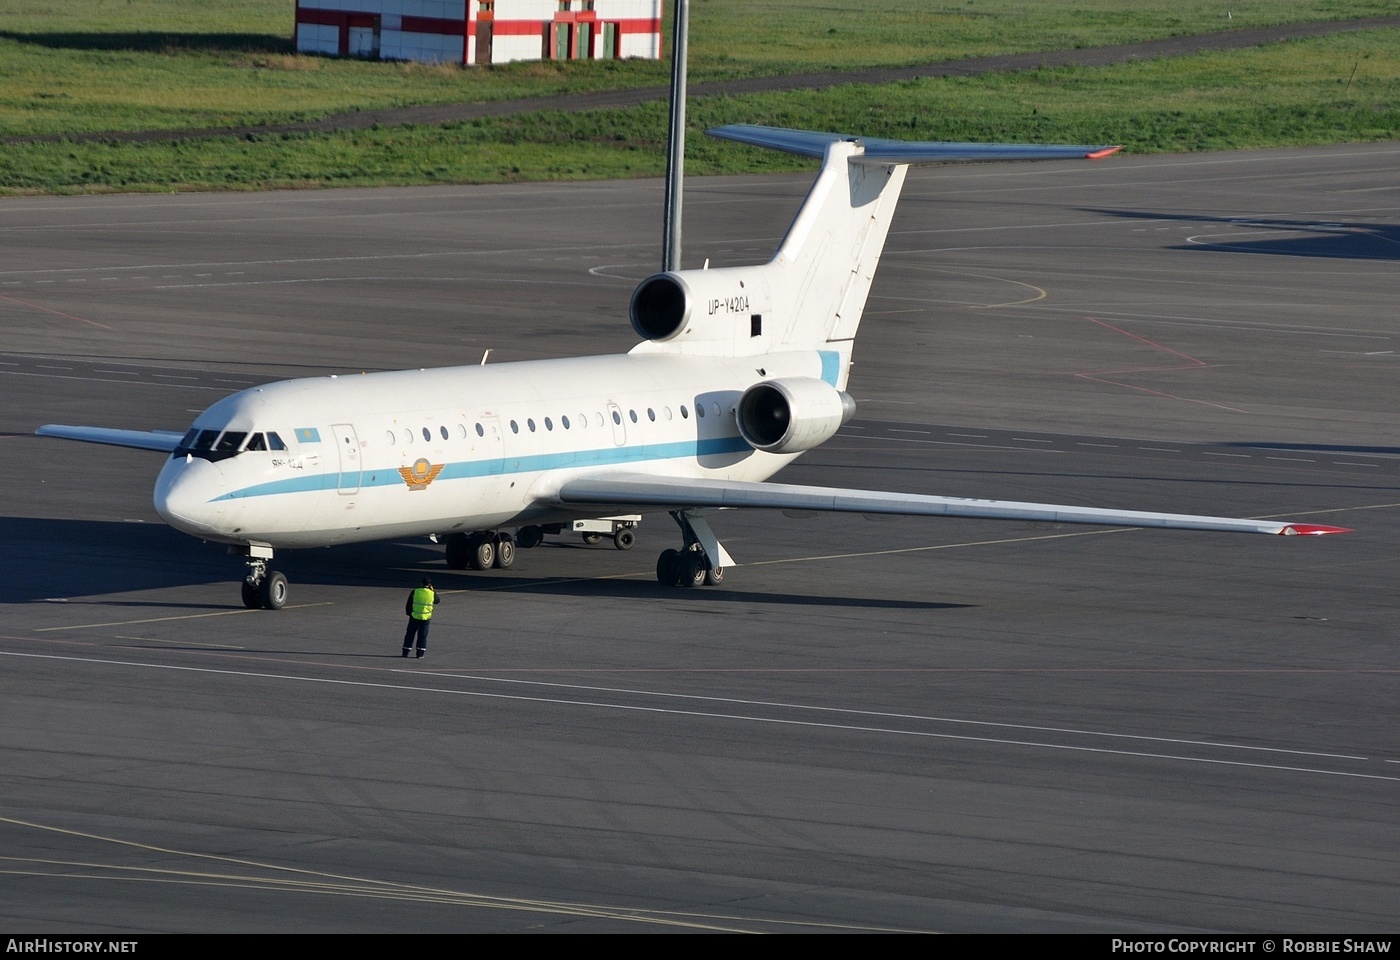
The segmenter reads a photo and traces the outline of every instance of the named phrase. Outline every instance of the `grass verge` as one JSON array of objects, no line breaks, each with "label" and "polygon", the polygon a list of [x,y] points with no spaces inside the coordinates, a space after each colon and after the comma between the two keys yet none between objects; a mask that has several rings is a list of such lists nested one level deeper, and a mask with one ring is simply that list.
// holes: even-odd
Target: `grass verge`
[{"label": "grass verge", "polygon": [[[691,104],[688,171],[699,174],[761,172],[802,167],[796,158],[713,141],[698,135],[706,126],[732,122],[754,122],[913,139],[1120,143],[1136,153],[1392,140],[1400,129],[1400,30],[1376,30],[1247,50],[1095,68],[1067,68],[875,86],[857,84],[824,91],[700,99]],[[148,143],[99,142],[15,145],[0,152],[0,193],[235,189],[610,178],[660,175],[664,167],[665,106],[659,103],[622,111],[536,114],[435,127],[396,127],[327,135],[295,134]]]},{"label": "grass verge", "polygon": [[[294,0],[47,0],[0,0],[0,135],[236,126],[293,122],[346,110],[511,98],[666,83],[666,63],[638,61],[515,64],[487,70],[437,65],[374,63],[299,56],[291,48]],[[692,4],[692,78],[695,82],[766,74],[916,63],[976,55],[1103,45],[1245,26],[1395,13],[1390,0],[1231,0],[1229,20],[1218,0],[866,0],[858,4],[818,0],[801,4],[802,16],[793,16],[794,0],[696,0]]]}]

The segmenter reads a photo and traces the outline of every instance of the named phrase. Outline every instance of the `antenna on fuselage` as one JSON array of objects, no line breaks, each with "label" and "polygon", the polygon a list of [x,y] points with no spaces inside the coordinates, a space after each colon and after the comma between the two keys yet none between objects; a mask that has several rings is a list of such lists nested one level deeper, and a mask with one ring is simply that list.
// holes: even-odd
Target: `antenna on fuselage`
[{"label": "antenna on fuselage", "polygon": [[688,0],[675,0],[673,21],[674,28],[673,58],[668,139],[668,154],[665,190],[662,271],[680,270],[681,257],[682,191],[685,138],[687,50],[688,40]]},{"label": "antenna on fuselage", "polygon": [[479,365],[485,366],[492,350],[491,348],[487,348],[484,352]]}]

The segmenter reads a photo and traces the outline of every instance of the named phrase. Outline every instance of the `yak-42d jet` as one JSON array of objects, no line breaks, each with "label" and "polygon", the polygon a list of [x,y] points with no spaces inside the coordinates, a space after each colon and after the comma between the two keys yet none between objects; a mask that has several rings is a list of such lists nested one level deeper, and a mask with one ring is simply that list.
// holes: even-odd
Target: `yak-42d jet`
[{"label": "yak-42d jet", "polygon": [[275,550],[417,536],[444,538],[450,568],[509,567],[517,546],[537,543],[542,529],[584,518],[653,511],[668,511],[682,530],[682,547],[660,553],[657,580],[690,587],[718,582],[733,561],[704,518],[721,508],[751,508],[1002,519],[1293,535],[1346,532],[1320,525],[765,483],[795,457],[832,437],[852,416],[855,402],[845,391],[857,329],[909,164],[957,161],[1100,158],[1114,147],[913,143],[735,124],[710,131],[713,136],[823,159],[819,174],[773,259],[764,265],[667,272],[645,278],[632,294],[629,317],[642,342],[626,354],[281,381],[235,393],[200,414],[186,434],[47,425],[38,434],[160,451],[169,455],[154,487],[154,508],[168,524],[197,538],[225,543],[249,566],[241,596],[248,607],[282,608],[287,599],[287,579],[269,566]]}]

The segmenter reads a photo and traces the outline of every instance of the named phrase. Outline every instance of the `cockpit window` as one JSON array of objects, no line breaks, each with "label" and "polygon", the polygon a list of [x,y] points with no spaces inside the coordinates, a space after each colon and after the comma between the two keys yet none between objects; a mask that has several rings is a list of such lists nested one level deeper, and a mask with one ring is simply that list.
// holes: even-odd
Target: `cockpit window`
[{"label": "cockpit window", "polygon": [[287,451],[286,445],[275,432],[261,433],[251,433],[247,431],[228,431],[191,429],[183,438],[172,454],[174,458],[181,459],[191,455],[212,462],[217,462],[249,451]]},{"label": "cockpit window", "polygon": [[219,439],[214,448],[216,452],[227,453],[236,453],[246,437],[247,432],[231,431],[226,431]]}]

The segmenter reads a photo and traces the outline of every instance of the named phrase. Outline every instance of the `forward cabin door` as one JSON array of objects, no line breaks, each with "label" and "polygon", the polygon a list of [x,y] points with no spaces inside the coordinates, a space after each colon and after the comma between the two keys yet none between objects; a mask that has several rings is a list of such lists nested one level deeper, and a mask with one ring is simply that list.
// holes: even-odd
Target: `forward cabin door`
[{"label": "forward cabin door", "polygon": [[337,490],[340,495],[353,495],[359,492],[361,481],[361,453],[359,441],[354,426],[347,424],[338,424],[331,427],[335,440],[339,458],[339,474]]}]

